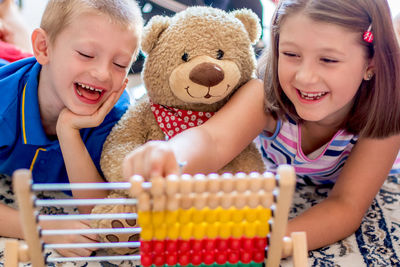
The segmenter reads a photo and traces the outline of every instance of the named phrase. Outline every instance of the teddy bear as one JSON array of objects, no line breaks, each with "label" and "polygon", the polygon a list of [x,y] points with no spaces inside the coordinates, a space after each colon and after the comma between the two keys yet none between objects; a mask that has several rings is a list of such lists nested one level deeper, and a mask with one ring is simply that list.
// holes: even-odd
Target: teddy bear
[{"label": "teddy bear", "polygon": [[[197,6],[188,8],[171,17],[161,16],[154,16],[145,27],[142,37],[142,49],[146,56],[142,76],[147,94],[132,105],[112,130],[104,144],[101,159],[101,168],[108,182],[123,182],[122,163],[125,156],[134,149],[150,140],[166,140],[191,127],[201,125],[223,106],[240,86],[255,77],[256,60],[253,46],[260,38],[260,26],[258,17],[251,11],[247,9],[236,10],[229,13],[222,10],[210,7]],[[254,144],[250,144],[234,159],[219,171],[219,173],[228,172],[232,173],[241,172],[249,173],[254,171],[263,172],[265,168],[260,152]],[[100,220],[95,223],[94,227],[109,228],[122,228],[136,226],[136,220]],[[135,206],[96,206],[91,213],[136,213]],[[138,234],[101,235],[102,242],[115,242],[138,241]],[[110,252],[124,254],[138,252],[136,248],[110,248]],[[128,191],[119,190],[110,192],[109,198],[131,197]]]}]

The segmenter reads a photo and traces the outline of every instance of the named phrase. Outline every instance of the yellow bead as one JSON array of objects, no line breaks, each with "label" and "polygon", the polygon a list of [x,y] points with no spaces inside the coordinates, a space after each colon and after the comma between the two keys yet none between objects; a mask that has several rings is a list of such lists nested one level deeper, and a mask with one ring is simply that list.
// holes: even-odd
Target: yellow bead
[{"label": "yellow bead", "polygon": [[249,238],[252,238],[256,236],[257,231],[256,224],[249,222],[242,222],[244,231],[244,235]]},{"label": "yellow bead", "polygon": [[192,234],[194,239],[199,240],[200,240],[204,239],[206,235],[207,223],[203,223],[205,222],[201,223],[195,224],[193,226],[193,234]]},{"label": "yellow bead", "polygon": [[252,222],[256,221],[258,217],[258,213],[256,209],[252,209],[248,207],[245,207],[244,210],[245,217],[248,222]]},{"label": "yellow bead", "polygon": [[264,208],[260,206],[258,207],[257,208],[258,220],[263,223],[265,222],[266,223],[270,220],[271,216],[271,210],[268,208]]},{"label": "yellow bead", "polygon": [[220,223],[217,222],[213,223],[207,224],[206,236],[209,238],[217,238],[218,236],[220,225]]},{"label": "yellow bead", "polygon": [[140,235],[141,239],[145,241],[149,241],[153,239],[153,229],[151,225],[146,226],[148,227],[142,228],[141,227],[141,231]]},{"label": "yellow bead", "polygon": [[149,225],[151,225],[152,219],[152,215],[150,211],[138,211],[138,217],[137,221],[140,226],[141,227],[145,227]]},{"label": "yellow bead", "polygon": [[153,226],[157,227],[164,223],[165,221],[165,212],[163,211],[155,211],[154,213],[153,211],[152,218],[152,222]]},{"label": "yellow bead", "polygon": [[240,223],[233,223],[232,230],[232,237],[237,238],[241,238],[243,235],[243,225]]},{"label": "yellow bead", "polygon": [[162,224],[155,227],[154,228],[154,238],[157,240],[165,240],[167,236],[167,228],[166,224]]},{"label": "yellow bead", "polygon": [[191,221],[192,215],[191,217],[192,212],[191,209],[187,210],[179,209],[179,222],[182,224],[186,224],[190,222],[191,222]]},{"label": "yellow bead", "polygon": [[178,223],[174,223],[176,224],[169,225],[167,231],[167,237],[172,240],[177,240],[179,238],[180,232],[180,224]]},{"label": "yellow bead", "polygon": [[193,223],[186,223],[188,224],[181,225],[180,234],[180,238],[184,240],[190,240],[192,237],[193,227]]},{"label": "yellow bead", "polygon": [[225,223],[221,223],[220,227],[219,236],[221,238],[227,239],[228,238],[231,236],[233,224],[232,222],[223,222]]},{"label": "yellow bead", "polygon": [[217,221],[218,217],[218,213],[216,209],[212,209],[206,208],[208,209],[206,213],[205,214],[205,220],[209,223],[211,224]]},{"label": "yellow bead", "polygon": [[200,223],[204,222],[205,215],[205,211],[204,209],[198,210],[199,209],[194,209],[192,216],[192,219],[193,223],[199,224]]},{"label": "yellow bead", "polygon": [[230,211],[222,208],[223,207],[218,207],[216,210],[218,221],[222,222],[223,223],[229,222],[231,218]]},{"label": "yellow bead", "polygon": [[232,208],[235,210],[233,211],[232,212],[232,221],[236,222],[234,223],[239,223],[243,221],[244,219],[244,213],[242,209],[238,209]]},{"label": "yellow bead", "polygon": [[165,214],[165,221],[167,225],[171,225],[175,224],[178,221],[179,211],[177,210],[173,211],[167,211]]},{"label": "yellow bead", "polygon": [[267,222],[261,222],[257,221],[256,225],[257,229],[256,235],[259,237],[266,237],[268,235],[269,231],[269,223]]}]

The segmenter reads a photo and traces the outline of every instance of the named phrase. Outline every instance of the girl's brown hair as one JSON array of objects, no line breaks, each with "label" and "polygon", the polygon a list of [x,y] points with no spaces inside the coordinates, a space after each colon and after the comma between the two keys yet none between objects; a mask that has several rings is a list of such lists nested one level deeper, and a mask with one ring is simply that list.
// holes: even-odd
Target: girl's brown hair
[{"label": "girl's brown hair", "polygon": [[[265,72],[264,80],[265,86],[265,104],[266,112],[270,112],[277,118],[285,120],[285,113],[297,121],[301,121],[295,110],[294,106],[284,93],[279,83],[277,68],[278,68],[278,55],[280,28],[286,17],[301,12],[316,21],[330,23],[343,27],[349,30],[360,34],[360,43],[365,49],[368,58],[373,59],[374,65],[374,76],[370,81],[363,80],[355,97],[354,104],[346,120],[341,127],[349,132],[365,137],[381,138],[400,133],[400,50],[393,28],[390,11],[386,0],[280,0],[271,23],[271,42],[270,47],[259,61],[259,73]],[[374,37],[373,43],[364,42],[362,36],[371,24]]]}]

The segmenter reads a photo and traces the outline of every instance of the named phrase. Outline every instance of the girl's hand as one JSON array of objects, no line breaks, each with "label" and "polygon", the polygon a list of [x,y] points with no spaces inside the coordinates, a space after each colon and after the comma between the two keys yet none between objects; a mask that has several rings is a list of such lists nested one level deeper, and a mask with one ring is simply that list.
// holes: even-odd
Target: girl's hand
[{"label": "girl's hand", "polygon": [[[47,236],[43,236],[44,243],[96,243],[99,239],[97,234],[91,234],[89,235],[63,235]],[[89,229],[91,228],[88,221],[78,220],[80,221],[41,221],[40,224],[41,228],[45,230],[53,229]],[[65,257],[86,257],[90,256],[93,251],[97,250],[97,248],[79,248],[75,249],[69,248],[71,249],[56,249],[58,253]]]},{"label": "girl's hand", "polygon": [[121,87],[119,91],[113,92],[111,94],[101,106],[93,114],[89,115],[79,115],[72,112],[66,108],[61,111],[58,118],[57,123],[56,130],[58,135],[68,129],[79,130],[83,128],[90,128],[99,126],[104,120],[104,119],[114,106],[122,94],[128,82],[128,79],[125,79],[124,83]]},{"label": "girl's hand", "polygon": [[164,177],[170,174],[179,174],[179,167],[173,150],[168,142],[162,141],[151,141],[133,151],[125,157],[123,164],[123,174],[125,178],[128,178],[135,174],[140,175],[146,179],[153,177]]}]

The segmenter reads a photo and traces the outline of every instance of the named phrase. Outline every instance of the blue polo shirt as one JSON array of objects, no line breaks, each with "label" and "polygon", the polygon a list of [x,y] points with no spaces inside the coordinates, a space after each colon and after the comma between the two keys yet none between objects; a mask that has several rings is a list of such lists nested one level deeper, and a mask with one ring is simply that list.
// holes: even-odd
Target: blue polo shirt
[{"label": "blue polo shirt", "polygon": [[[41,122],[38,101],[38,80],[41,69],[41,65],[37,62],[35,58],[26,58],[4,66],[0,68],[0,173],[11,175],[17,169],[22,168],[31,169],[34,182],[39,183],[67,183],[69,182],[64,162],[59,143],[57,139],[53,140],[46,135]],[[128,95],[125,91],[115,106],[106,117],[100,126],[93,128],[87,128],[80,131],[82,139],[98,170],[102,174],[99,163],[103,145],[112,128],[126,111],[129,104],[129,99]]]}]

